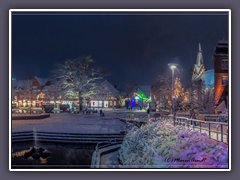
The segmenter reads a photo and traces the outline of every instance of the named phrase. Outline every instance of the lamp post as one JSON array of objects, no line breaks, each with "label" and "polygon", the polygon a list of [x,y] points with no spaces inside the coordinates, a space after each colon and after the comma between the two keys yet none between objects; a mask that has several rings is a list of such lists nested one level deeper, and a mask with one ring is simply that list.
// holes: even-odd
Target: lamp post
[{"label": "lamp post", "polygon": [[172,72],[172,111],[174,123],[174,127],[175,125],[175,115],[176,117],[175,112],[175,104],[174,89],[174,72],[177,67],[177,64],[171,63],[167,65],[170,67],[170,68]]}]

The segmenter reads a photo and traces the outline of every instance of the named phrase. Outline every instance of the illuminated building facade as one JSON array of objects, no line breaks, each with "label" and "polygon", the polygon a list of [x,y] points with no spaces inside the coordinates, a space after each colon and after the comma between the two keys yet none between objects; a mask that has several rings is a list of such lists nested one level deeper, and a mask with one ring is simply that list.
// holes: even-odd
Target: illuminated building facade
[{"label": "illuminated building facade", "polygon": [[141,108],[148,108],[151,102],[152,102],[151,97],[151,86],[146,85],[144,86],[137,87],[132,90],[130,94],[129,93],[126,99],[126,105],[127,107],[143,109]]},{"label": "illuminated building facade", "polygon": [[[78,98],[66,98],[64,94],[60,91],[54,83],[47,79],[40,78],[35,76],[34,78],[27,80],[20,80],[12,79],[12,107],[15,108],[41,107],[47,104],[53,106],[57,108],[63,107],[64,105],[71,109],[74,107],[79,106],[79,102]],[[94,108],[109,108],[118,107],[119,105],[118,99],[119,93],[112,84],[105,80],[98,86],[98,90],[96,94],[91,96],[92,97],[83,101],[83,107]]]},{"label": "illuminated building facade", "polygon": [[97,93],[90,98],[89,100],[85,100],[84,103],[84,107],[97,108],[115,108],[120,106],[119,101],[119,97],[120,93],[119,92],[109,81],[105,80],[99,85]]},{"label": "illuminated building facade", "polygon": [[[52,87],[51,82],[47,79],[40,78],[35,76],[35,77],[30,79],[24,80],[19,80],[13,79],[12,82],[12,103],[13,107],[41,107],[43,103],[44,102],[49,101],[53,98],[49,96],[52,94],[52,93],[56,95],[56,91],[52,92],[52,88],[50,91],[49,87]],[[48,91],[49,93],[46,92]]]},{"label": "illuminated building facade", "polygon": [[229,80],[228,71],[229,65],[228,46],[228,42],[226,41],[219,41],[215,49],[215,53],[213,57],[214,65],[214,69],[215,89],[215,98],[214,100],[216,109],[220,104],[224,103],[226,108],[228,107],[228,84]]}]

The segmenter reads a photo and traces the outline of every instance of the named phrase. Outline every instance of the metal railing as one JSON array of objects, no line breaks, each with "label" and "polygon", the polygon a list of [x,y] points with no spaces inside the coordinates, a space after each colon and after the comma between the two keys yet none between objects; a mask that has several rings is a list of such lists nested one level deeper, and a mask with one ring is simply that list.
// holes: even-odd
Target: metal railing
[{"label": "metal railing", "polygon": [[30,131],[27,131],[23,132],[12,132],[12,143],[15,143],[29,141],[33,141],[36,136],[37,141],[42,142],[53,142],[60,143],[58,142],[65,143],[83,143],[96,144],[102,142],[100,143],[122,142],[125,135],[121,134],[87,134],[69,133],[65,133],[45,132],[41,132],[37,131],[37,132]]},{"label": "metal railing", "polygon": [[218,115],[208,114],[204,114],[204,120],[207,121],[222,122],[228,123],[228,116],[226,115]]},{"label": "metal railing", "polygon": [[93,153],[91,163],[91,168],[100,168],[101,166],[101,156],[105,153],[109,152],[113,150],[119,149],[121,145],[121,142],[113,141],[108,142],[110,143],[97,143],[96,148],[95,146],[95,151]]},{"label": "metal railing", "polygon": [[173,119],[174,123],[173,121],[174,126],[180,125],[181,126],[185,126],[189,128],[191,128],[195,131],[199,131],[200,133],[204,133],[205,131],[209,137],[209,138],[226,143],[230,142],[229,141],[228,136],[228,123],[222,122],[206,121],[194,119],[190,119],[185,117],[180,117],[176,116],[175,119],[172,115],[168,116]]},{"label": "metal railing", "polygon": [[229,127],[228,123],[219,121],[202,120],[196,119],[192,119],[185,117],[176,116],[175,119],[173,115],[167,115],[165,116],[161,116],[161,119],[164,120],[168,120],[170,119],[173,123],[174,126],[184,126],[194,131],[198,131],[201,133],[206,133],[209,137],[209,138],[217,140],[228,144],[229,140],[229,131],[228,127]]},{"label": "metal railing", "polygon": [[[197,113],[197,119],[200,120],[208,121],[221,122],[226,122],[227,124],[228,120],[228,115],[222,114],[217,114],[219,115],[213,114],[203,114],[199,113],[198,115]],[[189,117],[189,113],[177,113],[177,116],[184,117]]]}]

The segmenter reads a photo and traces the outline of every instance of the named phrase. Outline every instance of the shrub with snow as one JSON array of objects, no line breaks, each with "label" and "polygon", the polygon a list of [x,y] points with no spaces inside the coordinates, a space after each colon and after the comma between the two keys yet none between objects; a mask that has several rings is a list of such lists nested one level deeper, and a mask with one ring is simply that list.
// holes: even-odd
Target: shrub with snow
[{"label": "shrub with snow", "polygon": [[208,138],[207,134],[193,131],[182,126],[173,126],[171,122],[166,120],[156,122],[150,122],[140,128],[135,128],[131,129],[125,137],[123,143],[119,152],[119,156],[123,167],[134,168],[228,168],[228,145]]}]

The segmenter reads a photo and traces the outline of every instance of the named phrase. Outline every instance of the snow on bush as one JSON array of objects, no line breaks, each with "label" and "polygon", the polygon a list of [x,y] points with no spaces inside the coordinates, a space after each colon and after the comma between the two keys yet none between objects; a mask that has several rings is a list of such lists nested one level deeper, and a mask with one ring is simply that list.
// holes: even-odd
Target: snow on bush
[{"label": "snow on bush", "polygon": [[169,120],[163,120],[156,122],[150,122],[140,128],[135,128],[131,129],[125,137],[122,145],[119,151],[119,158],[122,164],[122,167],[135,168],[228,168],[228,145],[211,139],[204,133],[196,132],[190,129],[188,129],[182,126],[173,126]]}]

